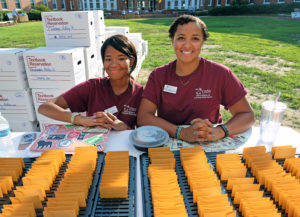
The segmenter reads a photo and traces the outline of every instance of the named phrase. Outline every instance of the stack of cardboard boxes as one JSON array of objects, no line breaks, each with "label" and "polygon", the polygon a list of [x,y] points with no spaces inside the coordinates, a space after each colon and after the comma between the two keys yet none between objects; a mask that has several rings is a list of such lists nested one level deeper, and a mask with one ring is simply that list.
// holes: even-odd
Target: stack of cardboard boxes
[{"label": "stack of cardboard boxes", "polygon": [[1,48],[0,51],[0,111],[4,117],[9,121],[10,127],[12,131],[37,131],[39,130],[33,105],[32,99],[31,92],[29,88],[23,58],[23,53],[28,49],[14,48]]},{"label": "stack of cardboard boxes", "polygon": [[42,16],[46,46],[33,49],[0,49],[0,110],[4,116],[9,122],[13,131],[37,131],[37,120],[42,131],[46,124],[67,124],[46,117],[38,113],[38,107],[43,103],[48,101],[53,98],[58,96],[74,86],[91,78],[102,77],[107,75],[104,71],[101,56],[101,47],[107,37],[117,34],[121,34],[126,36],[133,42],[136,47],[138,55],[138,61],[136,69],[131,76],[136,77],[147,54],[145,43],[142,39],[141,33],[129,33],[129,27],[105,27],[103,11],[99,10],[93,11],[43,12]]}]

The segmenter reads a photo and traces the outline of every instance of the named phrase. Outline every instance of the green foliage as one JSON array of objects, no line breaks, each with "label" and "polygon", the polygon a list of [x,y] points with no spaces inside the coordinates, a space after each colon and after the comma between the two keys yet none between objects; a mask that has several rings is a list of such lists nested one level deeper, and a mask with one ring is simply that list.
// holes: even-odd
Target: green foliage
[{"label": "green foliage", "polygon": [[240,15],[261,14],[269,14],[284,13],[288,13],[293,12],[295,8],[299,8],[300,7],[300,3],[294,3],[296,2],[291,3],[281,4],[258,5],[248,5],[236,3],[238,1],[239,3],[243,0],[237,0],[237,1],[233,1],[233,5],[231,6],[222,6],[213,8],[209,10],[209,14],[214,16],[233,15]]},{"label": "green foliage", "polygon": [[34,9],[42,12],[49,12],[52,10],[50,9],[45,5],[43,4],[38,4],[34,6]]},{"label": "green foliage", "polygon": [[41,13],[42,12],[34,9],[32,10],[31,11],[27,13],[29,20],[42,20]]},{"label": "green foliage", "polygon": [[7,15],[7,13],[10,13],[5,11],[0,11],[0,22],[3,21],[8,21],[9,19]]}]

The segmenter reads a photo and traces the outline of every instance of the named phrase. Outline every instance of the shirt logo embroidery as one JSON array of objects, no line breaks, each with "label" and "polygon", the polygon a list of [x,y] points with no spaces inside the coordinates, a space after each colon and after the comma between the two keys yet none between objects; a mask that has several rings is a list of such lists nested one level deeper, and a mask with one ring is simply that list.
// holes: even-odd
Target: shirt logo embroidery
[{"label": "shirt logo embroidery", "polygon": [[212,98],[211,93],[211,89],[207,89],[197,88],[195,90],[195,95],[194,99],[208,99]]},{"label": "shirt logo embroidery", "polygon": [[122,113],[122,114],[127,115],[137,116],[136,115],[136,108],[134,108],[128,105],[124,105],[124,107]]}]

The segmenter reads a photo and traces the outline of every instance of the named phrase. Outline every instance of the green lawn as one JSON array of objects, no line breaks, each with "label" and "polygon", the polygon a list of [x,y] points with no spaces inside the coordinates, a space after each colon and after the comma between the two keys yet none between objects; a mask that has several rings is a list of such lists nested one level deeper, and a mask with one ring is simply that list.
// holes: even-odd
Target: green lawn
[{"label": "green lawn", "polygon": [[[222,63],[230,67],[244,84],[249,91],[251,95],[257,98],[275,98],[278,91],[281,91],[280,101],[287,103],[288,107],[299,111],[300,107],[300,20],[287,20],[274,17],[262,17],[256,16],[250,17],[206,17],[202,18],[206,23],[211,36],[206,43],[210,47],[200,55],[206,58]],[[130,26],[130,32],[142,32],[144,40],[148,40],[149,50],[148,56],[143,63],[142,69],[150,71],[156,67],[164,64],[174,59],[175,57],[168,34],[168,29],[174,18],[167,19],[153,19],[105,20],[106,26]],[[31,22],[29,23],[21,23],[16,26],[4,27],[0,27],[0,47],[27,47],[32,48],[46,45],[43,35],[43,28],[41,22]],[[254,101],[250,103],[255,110],[257,119],[259,117],[260,109],[260,104]],[[296,128],[300,129],[300,119],[296,119],[290,124]],[[260,59],[257,65],[249,63],[255,58]],[[278,70],[289,68],[283,73],[278,73]],[[144,85],[146,80],[142,81]],[[247,64],[239,64],[241,62]]]}]

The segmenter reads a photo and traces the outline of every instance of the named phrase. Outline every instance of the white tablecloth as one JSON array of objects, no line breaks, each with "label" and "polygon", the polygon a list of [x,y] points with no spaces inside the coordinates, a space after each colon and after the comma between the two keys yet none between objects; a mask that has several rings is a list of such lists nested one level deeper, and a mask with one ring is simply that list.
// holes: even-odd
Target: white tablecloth
[{"label": "white tablecloth", "polygon": [[[128,130],[119,132],[113,131],[110,134],[109,138],[105,152],[109,151],[122,150],[129,150],[129,154],[137,158],[137,172],[136,176],[137,180],[137,217],[143,217],[142,204],[141,184],[140,173],[140,164],[139,157],[143,152],[136,150],[133,146],[129,141],[129,135],[132,131]],[[278,133],[278,135],[273,145],[273,146],[292,145],[297,148],[297,154],[300,154],[300,134],[294,130],[288,127],[281,127]],[[259,140],[259,127],[253,127],[251,135],[245,144],[241,146],[232,152],[242,153],[244,147],[250,147],[257,146],[262,144]],[[40,154],[40,152],[33,152],[28,150],[29,149],[22,151],[16,151],[16,156],[23,157],[38,157]],[[12,133],[11,137],[13,141],[13,144],[17,147],[24,132],[15,132],[17,133]]]}]

